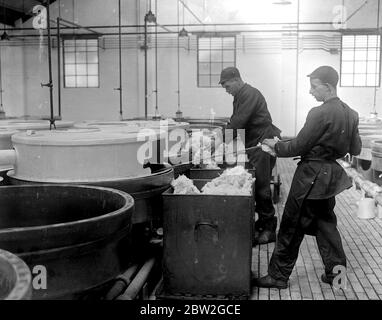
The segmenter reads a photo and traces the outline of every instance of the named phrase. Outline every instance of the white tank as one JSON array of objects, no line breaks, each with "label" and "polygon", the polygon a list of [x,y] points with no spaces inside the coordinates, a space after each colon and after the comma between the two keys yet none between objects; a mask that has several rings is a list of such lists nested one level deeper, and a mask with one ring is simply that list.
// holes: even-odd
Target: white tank
[{"label": "white tank", "polygon": [[14,163],[14,172],[13,177],[17,179],[40,182],[52,182],[56,183],[109,181],[122,178],[149,175],[151,169],[143,169],[143,163],[150,158],[151,144],[158,139],[163,132],[156,132],[150,129],[144,132],[134,133],[108,132],[97,129],[68,129],[66,130],[31,131],[17,133],[12,136],[13,145],[15,150],[6,150],[0,151],[0,165]]}]

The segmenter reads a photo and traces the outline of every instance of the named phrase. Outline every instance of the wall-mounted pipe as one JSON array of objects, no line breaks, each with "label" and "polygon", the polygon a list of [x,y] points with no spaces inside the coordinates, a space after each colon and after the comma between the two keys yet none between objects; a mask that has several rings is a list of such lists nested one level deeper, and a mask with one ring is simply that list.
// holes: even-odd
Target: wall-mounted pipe
[{"label": "wall-mounted pipe", "polygon": [[147,29],[147,23],[148,23],[146,18],[145,16],[144,35],[144,88],[145,108],[145,117],[147,120],[148,110],[148,72],[147,67],[148,69],[147,62],[148,47],[147,38],[147,34],[148,36]]},{"label": "wall-mounted pipe", "polygon": [[60,35],[60,19],[58,16],[56,21],[57,25],[57,70],[58,76],[57,80],[58,94],[58,113],[60,119],[61,117],[61,54],[60,49],[61,51],[60,40],[61,40]]},{"label": "wall-mounted pipe", "polygon": [[118,31],[119,43],[119,86],[120,106],[120,111],[119,109],[120,120],[123,120],[123,113],[122,104],[123,100],[122,83],[122,56],[121,45],[122,47],[121,38],[121,0],[118,1],[119,13],[119,27]]},{"label": "wall-mounted pipe", "polygon": [[[295,25],[297,22],[269,22],[267,23],[210,23],[196,24],[194,23],[184,24],[184,26],[189,27],[198,26],[196,27],[201,27],[232,26],[258,26],[262,25],[266,26],[271,25]],[[86,28],[91,29],[104,29],[113,28],[117,29],[119,25],[93,25],[89,26],[86,26]],[[333,25],[333,22],[328,22],[300,22],[299,25]],[[24,27],[26,28],[12,28],[11,31],[32,31],[37,29],[31,28]],[[137,24],[133,25],[122,25],[122,28],[143,28],[144,25]],[[66,26],[61,29],[81,29],[85,27],[79,25],[77,26]],[[162,25],[157,25],[163,28],[173,27],[177,27],[177,24],[166,24]],[[54,30],[54,26],[50,29]]]},{"label": "wall-mounted pipe", "polygon": [[50,0],[47,0],[46,8],[47,10],[47,22],[48,44],[48,56],[49,78],[49,82],[45,84],[41,83],[41,87],[45,86],[49,87],[50,101],[50,119],[49,117],[50,125],[50,129],[55,128],[55,121],[53,105],[53,90],[52,69],[52,61],[51,54],[52,56],[51,43],[51,37],[50,16]]},{"label": "wall-mounted pipe", "polygon": [[123,294],[116,299],[119,300],[134,300],[146,282],[149,275],[155,264],[155,258],[151,258],[145,263]]}]

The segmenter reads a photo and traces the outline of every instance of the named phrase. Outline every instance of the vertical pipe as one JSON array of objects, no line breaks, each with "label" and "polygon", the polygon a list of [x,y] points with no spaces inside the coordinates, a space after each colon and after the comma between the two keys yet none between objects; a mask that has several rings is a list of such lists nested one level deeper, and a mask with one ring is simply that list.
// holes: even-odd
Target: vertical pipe
[{"label": "vertical pipe", "polygon": [[[375,82],[374,91],[374,95],[373,108],[373,112],[377,117],[376,106],[376,101],[377,89],[377,85]],[[377,11],[377,30],[379,30],[380,20],[380,0],[378,0]],[[381,73],[378,73],[377,65],[376,63],[375,71],[375,75],[379,74]],[[377,62],[378,61],[377,56],[376,57],[375,56]],[[379,34],[379,39],[381,39],[381,37]],[[376,56],[377,54],[378,56],[378,52],[376,52]],[[381,42],[379,45],[381,46]],[[380,80],[379,78],[379,82],[380,84]]]},{"label": "vertical pipe", "polygon": [[[157,30],[157,22],[155,25],[155,92],[156,98],[155,113],[155,117],[159,116],[158,105],[158,44],[157,39],[158,35]],[[155,0],[155,13],[158,19],[157,12],[157,0]]]},{"label": "vertical pipe", "polygon": [[148,98],[147,95],[147,84],[148,86],[147,80],[148,82],[147,75],[148,77],[147,72],[147,20],[145,15],[144,28],[144,69],[145,87],[145,119],[147,119]]},{"label": "vertical pipe", "polygon": [[52,69],[51,48],[51,44],[50,15],[50,0],[47,0],[47,21],[48,41],[48,54],[49,74],[49,82],[48,84],[50,92],[50,129],[52,128],[52,124],[54,128],[55,127],[54,120],[53,99],[53,92],[52,73]]},{"label": "vertical pipe", "polygon": [[297,0],[297,21],[296,36],[297,40],[296,47],[296,78],[295,97],[295,135],[297,135],[297,120],[298,102],[298,92],[299,92],[298,87],[298,83],[299,63],[299,16],[300,4],[300,0]]},{"label": "vertical pipe", "polygon": [[180,32],[179,25],[179,0],[177,2],[177,23],[178,27],[177,46],[177,82],[178,88],[177,86],[178,102],[178,113],[180,110],[180,47],[179,30]]},{"label": "vertical pipe", "polygon": [[61,65],[60,38],[60,17],[57,17],[57,69],[58,77],[57,81],[58,91],[58,113],[60,119],[61,117]]},{"label": "vertical pipe", "polygon": [[122,61],[121,42],[121,0],[118,1],[119,11],[119,54],[119,88],[120,104],[120,108],[119,112],[120,116],[120,120],[123,120],[123,116],[122,103],[123,99],[122,92]]}]

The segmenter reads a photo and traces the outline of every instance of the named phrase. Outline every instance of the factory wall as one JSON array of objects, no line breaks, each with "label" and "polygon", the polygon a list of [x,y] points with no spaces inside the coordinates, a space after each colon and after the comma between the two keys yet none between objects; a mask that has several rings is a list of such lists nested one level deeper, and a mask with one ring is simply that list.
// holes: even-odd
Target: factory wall
[{"label": "factory wall", "polygon": [[[310,108],[319,104],[309,94],[309,82],[306,75],[319,65],[326,64],[334,66],[339,70],[340,55],[327,52],[323,50],[300,50],[297,58],[295,48],[281,48],[270,50],[237,50],[237,64],[245,81],[258,88],[266,98],[275,124],[281,128],[284,135],[292,135],[302,127],[307,113]],[[3,44],[1,48],[3,84],[3,103],[8,116],[28,115],[33,116],[49,115],[49,91],[46,87],[42,88],[40,84],[48,81],[47,46],[7,46]],[[117,120],[119,115],[119,92],[113,89],[119,87],[118,60],[118,49],[114,47],[99,50],[100,72],[100,88],[62,88],[62,114],[64,119],[71,120],[97,119],[108,120]],[[197,63],[196,50],[180,48],[180,107],[184,115],[193,117],[228,116],[232,111],[232,98],[221,88],[197,88]],[[137,44],[136,48],[122,49],[123,65],[123,114],[125,118],[143,116],[145,111],[144,86],[144,54]],[[76,1],[62,0],[60,9],[56,1],[51,7],[51,18],[54,20],[60,10],[61,18],[83,25],[103,25],[118,24],[118,0],[104,0],[86,0]],[[177,49],[173,46],[163,46],[158,48],[158,106],[160,115],[174,117],[178,106]],[[300,21],[330,21],[333,16],[333,7],[345,3],[349,15],[363,5],[364,1],[322,0],[318,6],[300,0]],[[374,88],[339,88],[339,96],[363,116],[367,115],[372,109],[374,97]],[[141,24],[147,9],[146,1],[134,1],[122,1],[122,24]],[[348,28],[369,27],[376,27],[376,1],[370,1],[346,23]],[[154,48],[148,50],[148,115],[154,115],[156,105]],[[160,24],[177,23],[175,0],[158,1],[158,20]],[[53,47],[52,56],[55,112],[57,115],[57,50]],[[213,13],[213,7],[203,9],[203,1],[196,1],[189,4],[196,13],[205,19]],[[381,94],[378,87],[377,94],[377,112],[382,115]],[[286,17],[290,19],[295,18],[295,2],[288,10]],[[196,23],[188,13],[185,17],[185,23]],[[221,18],[229,21],[232,16],[221,14]],[[27,21],[24,26],[31,26],[33,22]],[[299,76],[296,82],[296,70]],[[89,7],[94,14],[89,14]]]}]

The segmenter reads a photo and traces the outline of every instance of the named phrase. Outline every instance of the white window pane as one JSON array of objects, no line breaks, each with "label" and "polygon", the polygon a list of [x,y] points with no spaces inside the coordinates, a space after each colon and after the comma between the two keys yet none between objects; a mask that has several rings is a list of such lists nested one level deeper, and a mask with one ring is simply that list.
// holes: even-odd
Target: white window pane
[{"label": "white window pane", "polygon": [[234,61],[234,51],[232,50],[224,50],[223,53],[223,61]]},{"label": "white window pane", "polygon": [[96,39],[91,39],[87,40],[87,46],[90,47],[95,47],[93,46],[97,47],[98,45],[98,40]]},{"label": "white window pane", "polygon": [[345,48],[353,48],[354,46],[354,36],[343,36],[342,39],[342,47]]},{"label": "white window pane", "polygon": [[211,38],[211,49],[221,49],[223,44],[223,41],[221,37],[217,37],[219,38]]},{"label": "white window pane", "polygon": [[378,73],[379,71],[379,62],[375,61],[368,61],[367,64],[367,72],[370,73]]},{"label": "white window pane", "polygon": [[66,64],[65,67],[65,75],[75,75],[75,64]]},{"label": "white window pane", "polygon": [[354,86],[366,86],[366,74],[355,74],[354,77]]},{"label": "white window pane", "polygon": [[379,36],[373,35],[369,35],[368,38],[368,47],[370,48],[374,48],[372,47],[376,48],[378,46],[378,42]]},{"label": "white window pane", "polygon": [[67,52],[73,52],[75,51],[75,47],[73,46],[67,45],[65,42],[64,45],[64,51]]},{"label": "white window pane", "polygon": [[210,49],[210,39],[208,38],[199,38],[199,49]]},{"label": "white window pane", "polygon": [[98,87],[99,85],[98,76],[88,76],[88,87]]},{"label": "white window pane", "polygon": [[355,46],[358,48],[367,48],[367,45],[368,41],[367,43],[368,36],[364,35],[357,35],[355,41]]},{"label": "white window pane", "polygon": [[209,62],[210,60],[210,51],[204,50],[200,51],[199,52],[199,61],[204,62]]},{"label": "white window pane", "polygon": [[367,67],[366,61],[355,61],[354,66],[354,72],[357,73],[366,73],[366,65]]},{"label": "white window pane", "polygon": [[76,74],[79,75],[86,75],[87,73],[87,68],[86,64],[77,64],[76,67]]},{"label": "white window pane", "polygon": [[223,47],[226,49],[234,49],[235,47],[235,38],[233,37],[224,37],[223,40]]},{"label": "white window pane", "polygon": [[199,75],[199,86],[202,87],[210,87],[210,78],[209,76]]},{"label": "white window pane", "polygon": [[211,74],[216,74],[220,75],[221,72],[223,68],[222,69],[222,64],[220,63],[211,63]]},{"label": "white window pane", "polygon": [[74,47],[75,45],[75,41],[73,40],[64,40],[64,45],[70,47]]},{"label": "white window pane", "polygon": [[220,50],[211,50],[211,61],[220,62],[222,61],[222,51]]},{"label": "white window pane", "polygon": [[75,63],[75,54],[73,53],[65,53],[64,59],[65,57],[65,63]]},{"label": "white window pane", "polygon": [[68,87],[75,87],[76,85],[76,80],[75,76],[66,76],[65,79],[65,86]]},{"label": "white window pane", "polygon": [[378,48],[378,50],[374,49],[369,49],[368,52],[368,60],[379,60],[380,53]]},{"label": "white window pane", "polygon": [[210,72],[210,64],[208,63],[199,63],[199,74],[209,74]]},{"label": "white window pane", "polygon": [[87,55],[88,63],[98,63],[98,53],[96,52],[88,52]]},{"label": "white window pane", "polygon": [[88,64],[88,75],[98,75],[98,64]]},{"label": "white window pane", "polygon": [[340,70],[344,73],[353,73],[354,71],[354,63],[353,61],[349,62],[345,61],[342,64],[342,70]]},{"label": "white window pane", "polygon": [[76,47],[85,46],[86,46],[86,40],[76,40]]},{"label": "white window pane", "polygon": [[378,85],[377,80],[377,75],[375,74],[368,74],[367,77],[367,86],[376,86]]},{"label": "white window pane", "polygon": [[77,87],[86,87],[87,85],[87,76],[77,76]]},{"label": "white window pane", "polygon": [[76,63],[86,63],[86,52],[76,52]]},{"label": "white window pane", "polygon": [[212,75],[211,78],[211,86],[213,87],[220,86],[219,83],[220,79],[220,75]]},{"label": "white window pane", "polygon": [[355,60],[366,60],[367,58],[367,51],[362,49],[356,49],[355,52]]},{"label": "white window pane", "polygon": [[353,75],[351,74],[342,74],[341,77],[341,86],[353,86]]},{"label": "white window pane", "polygon": [[346,50],[348,49],[344,49],[342,52],[342,60],[350,60],[350,61],[354,60],[354,50],[352,49]]}]

